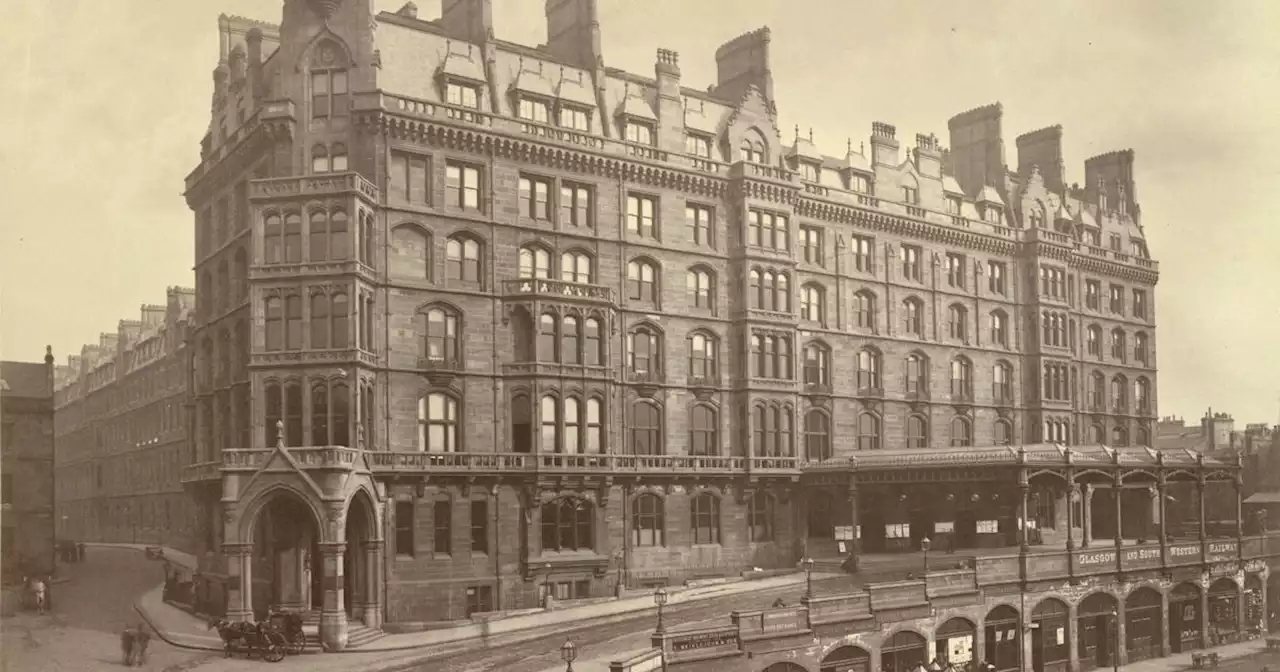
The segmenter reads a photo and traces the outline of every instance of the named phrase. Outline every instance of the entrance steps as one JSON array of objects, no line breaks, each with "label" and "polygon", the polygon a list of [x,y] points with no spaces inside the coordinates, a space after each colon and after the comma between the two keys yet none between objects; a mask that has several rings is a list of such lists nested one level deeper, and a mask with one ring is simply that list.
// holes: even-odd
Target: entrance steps
[{"label": "entrance steps", "polygon": [[[379,640],[385,637],[385,633],[379,629],[371,628],[357,621],[348,621],[348,634],[347,649],[358,648]],[[306,646],[308,650],[322,650],[319,634],[320,611],[314,610],[302,613],[303,631],[306,638]]]}]

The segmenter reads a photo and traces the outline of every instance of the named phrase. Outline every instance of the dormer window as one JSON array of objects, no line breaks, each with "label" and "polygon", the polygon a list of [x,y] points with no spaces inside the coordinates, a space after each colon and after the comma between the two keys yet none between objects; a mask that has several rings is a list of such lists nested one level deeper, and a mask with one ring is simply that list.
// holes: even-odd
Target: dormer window
[{"label": "dormer window", "polygon": [[475,86],[454,81],[446,82],[446,102],[451,105],[473,109],[479,109],[479,89]]},{"label": "dormer window", "polygon": [[711,159],[711,150],[712,142],[710,137],[704,135],[692,133],[686,133],[686,153],[698,157]]},{"label": "dormer window", "polygon": [[559,111],[558,125],[563,128],[586,132],[590,130],[590,112],[586,109],[569,105],[561,104]]},{"label": "dormer window", "polygon": [[993,205],[986,205],[983,209],[983,221],[993,225],[999,226],[1003,226],[1003,214],[999,206]]},{"label": "dormer window", "polygon": [[549,122],[550,115],[549,106],[545,101],[530,98],[526,97],[522,97],[519,101],[518,108],[518,116],[522,119],[544,124]]},{"label": "dormer window", "polygon": [[800,161],[798,167],[802,181],[813,182],[819,182],[819,171],[818,166],[808,162]]},{"label": "dormer window", "polygon": [[1147,258],[1147,252],[1144,243],[1140,241],[1130,241],[1130,254],[1135,257],[1142,258]]},{"label": "dormer window", "polygon": [[919,198],[918,189],[914,187],[903,187],[902,192],[903,202],[912,205],[917,205],[919,202]]},{"label": "dormer window", "polygon": [[962,202],[960,198],[951,196],[946,198],[948,214],[955,216],[960,216]]},{"label": "dormer window", "polygon": [[849,190],[858,193],[869,194],[871,190],[871,183],[867,176],[855,173],[849,174],[848,186]]},{"label": "dormer window", "polygon": [[1122,248],[1121,236],[1117,234],[1111,234],[1109,240],[1111,250],[1117,252],[1121,252]]},{"label": "dormer window", "polygon": [[628,119],[625,123],[625,138],[629,142],[646,145],[653,145],[654,137],[654,129],[652,125],[646,122],[634,119]]},{"label": "dormer window", "polygon": [[1085,229],[1085,236],[1088,243],[1089,244],[1096,247],[1101,247],[1101,238],[1100,231],[1096,229]]}]

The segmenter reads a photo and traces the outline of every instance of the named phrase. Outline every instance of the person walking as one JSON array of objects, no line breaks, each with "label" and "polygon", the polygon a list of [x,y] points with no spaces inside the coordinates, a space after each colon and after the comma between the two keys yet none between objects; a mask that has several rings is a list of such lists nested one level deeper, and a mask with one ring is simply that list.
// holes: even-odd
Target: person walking
[{"label": "person walking", "polygon": [[35,577],[31,584],[31,589],[35,596],[37,611],[39,615],[45,614],[47,584],[41,577]]}]

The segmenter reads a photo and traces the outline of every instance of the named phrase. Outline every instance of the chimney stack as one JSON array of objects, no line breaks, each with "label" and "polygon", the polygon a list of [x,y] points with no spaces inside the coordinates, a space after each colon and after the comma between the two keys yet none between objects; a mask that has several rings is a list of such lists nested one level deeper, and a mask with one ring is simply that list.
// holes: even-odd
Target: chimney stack
[{"label": "chimney stack", "polygon": [[993,186],[1004,196],[1006,168],[1002,135],[1002,106],[999,102],[959,114],[949,121],[951,140],[950,159],[956,180],[967,195],[975,196],[987,185]]},{"label": "chimney stack", "polygon": [[940,179],[942,175],[942,157],[940,145],[936,136],[932,134],[928,135],[916,134],[916,147],[914,151],[914,159],[917,170],[923,176]]},{"label": "chimney stack", "polygon": [[899,165],[899,153],[900,145],[896,138],[896,127],[883,122],[873,122],[873,131],[871,137],[871,158],[873,166],[880,165],[895,166]]},{"label": "chimney stack", "polygon": [[[441,0],[442,11],[440,25],[449,36],[477,44],[484,43],[492,37],[493,27],[492,4],[491,0]],[[416,17],[416,5],[412,10]],[[401,11],[409,8],[407,4]]]},{"label": "chimney stack", "polygon": [[1056,125],[1017,136],[1016,143],[1018,158],[1018,174],[1027,175],[1032,166],[1039,166],[1046,189],[1053,193],[1062,193],[1065,188],[1065,169],[1062,150],[1062,140],[1063,134],[1061,125]]},{"label": "chimney stack", "polygon": [[248,66],[248,73],[250,90],[255,100],[265,97],[262,87],[263,80],[262,73],[262,49],[263,33],[259,28],[255,27],[250,29],[246,35]]},{"label": "chimney stack", "polygon": [[657,134],[658,146],[664,150],[672,152],[683,152],[685,144],[684,111],[683,98],[681,94],[680,75],[677,52],[671,50],[658,48],[655,65],[655,79],[657,83],[657,107],[658,125]]},{"label": "chimney stack", "polygon": [[597,0],[546,0],[545,9],[547,24],[547,43],[544,49],[550,54],[580,68],[591,70],[603,67]]},{"label": "chimney stack", "polygon": [[770,30],[765,27],[730,40],[717,49],[715,56],[717,65],[717,83],[712,89],[712,93],[720,97],[735,101],[741,99],[749,87],[754,86],[766,101],[773,102],[773,81],[769,62],[768,47],[770,40]]}]

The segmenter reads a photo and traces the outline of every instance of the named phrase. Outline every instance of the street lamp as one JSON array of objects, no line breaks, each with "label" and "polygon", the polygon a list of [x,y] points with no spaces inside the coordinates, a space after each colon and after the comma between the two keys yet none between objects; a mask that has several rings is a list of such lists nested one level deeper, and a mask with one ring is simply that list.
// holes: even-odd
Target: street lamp
[{"label": "street lamp", "polygon": [[927,575],[929,567],[928,562],[928,553],[931,546],[931,540],[926,537],[920,540],[920,547],[923,552],[924,574]]},{"label": "street lamp", "polygon": [[576,645],[570,640],[566,640],[560,649],[562,659],[566,664],[566,672],[573,672],[573,668],[572,664],[577,656]]},{"label": "street lamp", "polygon": [[663,610],[668,600],[668,594],[664,587],[659,587],[654,594],[654,601],[657,607],[657,626],[655,632],[660,635],[665,632],[663,620]]},{"label": "street lamp", "polygon": [[1119,647],[1122,645],[1120,640],[1119,617],[1117,609],[1113,607],[1111,613],[1113,624],[1112,633],[1114,644],[1112,652],[1113,671],[1118,672],[1119,668]]},{"label": "street lamp", "polygon": [[814,564],[814,560],[811,558],[806,558],[802,561],[802,565],[806,574],[806,591],[804,597],[806,601],[811,599],[813,595],[812,590],[812,571]]}]

